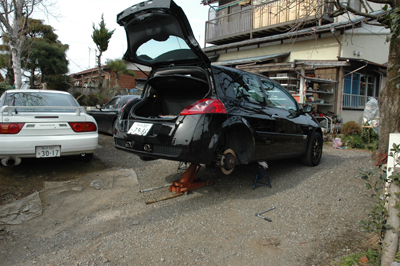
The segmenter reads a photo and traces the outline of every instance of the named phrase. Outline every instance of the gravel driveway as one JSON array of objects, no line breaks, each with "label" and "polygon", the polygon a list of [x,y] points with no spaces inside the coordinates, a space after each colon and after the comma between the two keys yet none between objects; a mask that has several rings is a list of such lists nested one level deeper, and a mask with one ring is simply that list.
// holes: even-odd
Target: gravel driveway
[{"label": "gravel driveway", "polygon": [[[100,147],[95,154],[95,158],[110,174],[121,169],[133,169],[137,180],[113,175],[112,186],[101,189],[86,188],[65,193],[60,192],[41,196],[44,207],[43,215],[20,225],[0,227],[0,265],[304,265],[325,265],[335,262],[340,256],[365,249],[366,236],[356,222],[367,217],[363,212],[370,204],[370,192],[363,187],[364,181],[354,178],[359,167],[369,167],[371,163],[370,153],[351,150],[340,150],[325,146],[321,164],[316,167],[307,167],[295,160],[270,161],[268,172],[273,187],[258,187],[252,190],[258,164],[237,167],[231,175],[225,176],[216,169],[203,169],[198,175],[203,179],[212,180],[212,186],[200,188],[187,195],[147,205],[146,201],[171,195],[167,187],[144,193],[138,193],[141,189],[164,185],[179,178],[184,171],[177,169],[179,163],[161,160],[146,162],[140,161],[137,156],[114,149],[111,136],[101,135]],[[264,213],[271,223],[254,215],[275,206],[274,210]],[[99,178],[104,175],[104,170],[80,179],[82,185],[85,178]]]}]

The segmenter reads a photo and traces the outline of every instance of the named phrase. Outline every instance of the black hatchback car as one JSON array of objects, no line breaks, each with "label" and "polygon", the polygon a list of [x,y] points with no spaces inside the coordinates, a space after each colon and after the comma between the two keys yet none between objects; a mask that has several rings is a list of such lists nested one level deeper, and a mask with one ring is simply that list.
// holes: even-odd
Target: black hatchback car
[{"label": "black hatchback car", "polygon": [[235,166],[255,161],[300,157],[305,164],[312,166],[318,165],[321,159],[323,142],[321,129],[316,121],[308,114],[312,106],[301,107],[289,93],[277,83],[263,76],[230,68],[212,65],[209,59],[203,52],[194,37],[187,18],[181,8],[170,0],[153,0],[136,4],[117,15],[117,22],[125,28],[128,44],[125,60],[153,67],[140,100],[137,104],[127,105],[118,118],[114,133],[114,143],[116,148],[137,154],[143,158],[159,158],[196,164],[217,165],[226,174],[231,173]]},{"label": "black hatchback car", "polygon": [[88,114],[94,117],[97,123],[99,132],[110,134],[112,135],[114,130],[114,126],[119,113],[124,106],[126,104],[130,101],[134,100],[135,101],[139,101],[140,95],[119,95],[112,98],[102,107],[100,105],[96,105],[96,109],[92,109],[87,111]]}]

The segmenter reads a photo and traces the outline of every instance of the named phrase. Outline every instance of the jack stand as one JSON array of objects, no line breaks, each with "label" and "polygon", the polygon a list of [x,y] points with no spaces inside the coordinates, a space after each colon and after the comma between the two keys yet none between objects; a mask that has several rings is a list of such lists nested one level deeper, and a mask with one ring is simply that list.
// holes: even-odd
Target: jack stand
[{"label": "jack stand", "polygon": [[263,186],[268,186],[271,188],[272,188],[270,180],[268,174],[264,168],[260,165],[257,173],[256,176],[253,188],[253,191],[256,187]]},{"label": "jack stand", "polygon": [[169,190],[177,193],[188,193],[188,192],[207,185],[211,185],[211,181],[202,182],[196,181],[195,180],[196,176],[199,171],[201,167],[201,165],[197,164],[191,164],[188,168],[184,173],[180,180],[172,183],[172,184],[169,188]]}]

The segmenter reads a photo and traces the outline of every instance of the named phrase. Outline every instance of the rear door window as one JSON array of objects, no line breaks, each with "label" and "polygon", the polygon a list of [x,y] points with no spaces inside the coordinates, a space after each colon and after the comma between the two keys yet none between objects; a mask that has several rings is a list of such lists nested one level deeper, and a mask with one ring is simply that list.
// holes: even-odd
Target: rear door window
[{"label": "rear door window", "polygon": [[238,78],[234,84],[234,87],[236,98],[240,99],[242,98],[250,102],[262,104],[265,104],[265,100],[263,92],[257,80],[254,75],[248,74],[246,73],[241,76],[241,78]]},{"label": "rear door window", "polygon": [[246,73],[233,71],[230,71],[226,69],[214,69],[214,74],[215,72],[217,86],[221,89],[225,96],[229,98],[235,98],[239,100],[244,100],[252,103],[264,105],[266,104],[265,96],[264,95],[263,90],[258,81],[256,76],[250,73]]},{"label": "rear door window", "polygon": [[291,110],[296,111],[297,109],[297,105],[294,99],[288,95],[288,92],[284,89],[275,83],[265,79],[261,78],[260,80],[263,87],[265,91],[265,93],[267,97],[267,104],[269,107],[280,108],[286,110]]}]

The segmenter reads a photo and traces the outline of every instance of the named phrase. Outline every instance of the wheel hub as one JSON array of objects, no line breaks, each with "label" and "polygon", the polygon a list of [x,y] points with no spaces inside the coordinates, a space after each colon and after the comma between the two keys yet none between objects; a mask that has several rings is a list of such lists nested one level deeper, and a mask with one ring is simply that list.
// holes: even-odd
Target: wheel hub
[{"label": "wheel hub", "polygon": [[236,157],[234,152],[232,149],[229,149],[225,150],[221,158],[220,165],[221,163],[221,170],[224,174],[228,175],[229,174],[234,170],[235,166]]}]

